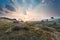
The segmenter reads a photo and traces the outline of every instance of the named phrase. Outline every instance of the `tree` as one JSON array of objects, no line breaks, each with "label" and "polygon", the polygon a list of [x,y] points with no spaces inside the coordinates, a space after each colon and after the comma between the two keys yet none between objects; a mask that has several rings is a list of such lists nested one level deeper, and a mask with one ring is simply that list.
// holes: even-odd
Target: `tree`
[{"label": "tree", "polygon": [[54,19],[54,17],[51,17],[51,19]]},{"label": "tree", "polygon": [[46,19],[47,22],[50,20]]}]

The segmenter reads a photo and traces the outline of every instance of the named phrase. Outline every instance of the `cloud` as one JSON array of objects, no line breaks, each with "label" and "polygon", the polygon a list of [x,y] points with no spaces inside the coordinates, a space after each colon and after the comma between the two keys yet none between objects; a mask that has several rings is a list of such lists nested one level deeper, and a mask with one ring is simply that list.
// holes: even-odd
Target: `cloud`
[{"label": "cloud", "polygon": [[0,16],[5,16],[15,18],[20,18],[24,20],[34,20],[32,19],[37,20],[35,19],[39,20],[47,17],[56,16],[60,16],[59,13],[60,15],[60,4],[59,6],[60,2],[59,0],[58,1],[56,0],[0,0]]},{"label": "cloud", "polygon": [[0,0],[0,16],[4,16],[8,13],[10,12],[8,11],[12,12],[10,11],[15,11],[15,9],[13,5],[12,1],[4,0]]},{"label": "cloud", "polygon": [[15,11],[14,7],[10,5],[5,5],[5,8],[11,11]]}]

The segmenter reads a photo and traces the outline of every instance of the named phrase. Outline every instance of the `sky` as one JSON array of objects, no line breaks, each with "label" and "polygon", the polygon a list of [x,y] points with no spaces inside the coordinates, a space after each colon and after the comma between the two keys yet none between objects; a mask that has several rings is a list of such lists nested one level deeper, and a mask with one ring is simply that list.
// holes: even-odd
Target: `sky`
[{"label": "sky", "polygon": [[28,20],[33,21],[38,21],[42,19],[46,19],[52,17],[60,17],[60,0],[0,0],[0,17],[7,17],[12,18],[21,19],[25,21],[30,21]]}]

